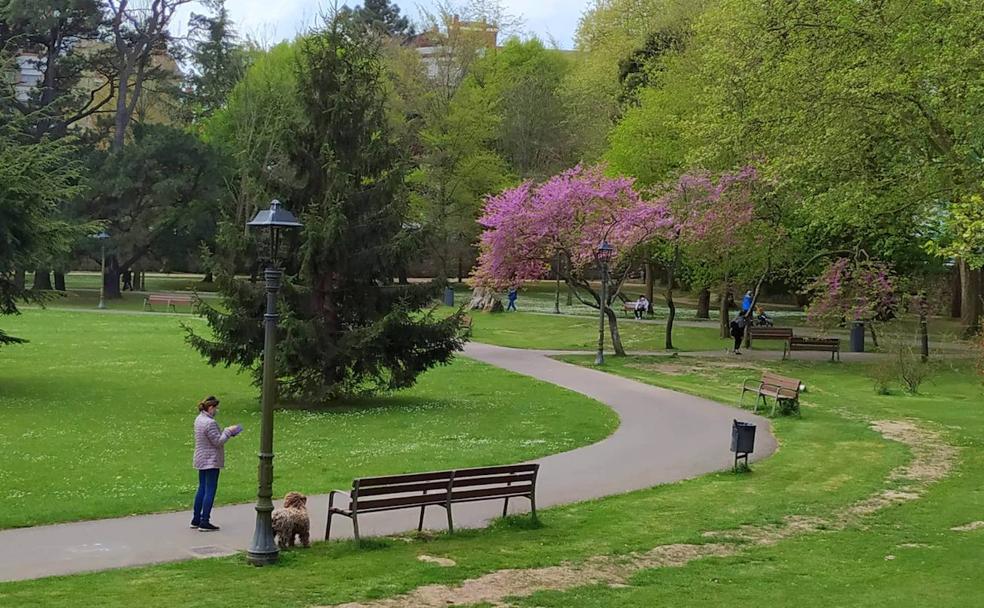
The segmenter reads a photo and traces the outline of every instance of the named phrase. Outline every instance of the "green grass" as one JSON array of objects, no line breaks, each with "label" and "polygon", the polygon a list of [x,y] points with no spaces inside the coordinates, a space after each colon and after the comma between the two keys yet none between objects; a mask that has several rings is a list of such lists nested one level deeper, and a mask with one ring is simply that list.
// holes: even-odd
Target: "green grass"
[{"label": "green grass", "polygon": [[[59,607],[86,603],[114,608],[131,605],[136,597],[143,606],[264,606],[288,608],[387,597],[427,584],[450,584],[502,568],[525,568],[580,561],[595,555],[617,555],[674,542],[706,543],[700,532],[777,522],[787,515],[822,516],[885,487],[888,472],[911,457],[900,444],[885,441],[863,423],[842,416],[844,411],[871,419],[912,419],[937,430],[961,450],[956,471],[915,501],[886,509],[865,519],[862,526],[801,536],[770,547],[750,548],[734,558],[705,559],[684,567],[642,570],[626,588],[584,587],[567,592],[548,592],[511,602],[517,606],[605,608],[617,607],[770,605],[781,606],[975,606],[984,589],[978,572],[984,548],[984,530],[959,534],[949,528],[984,518],[984,411],[979,380],[965,363],[941,372],[916,396],[900,393],[876,397],[863,368],[846,364],[800,362],[770,363],[695,361],[663,357],[610,358],[605,371],[733,403],[738,382],[770,368],[807,383],[802,418],[779,418],[773,422],[781,450],[743,475],[720,473],[661,487],[543,511],[539,527],[522,517],[503,520],[489,529],[405,541],[380,539],[359,550],[352,542],[318,543],[311,550],[286,552],[276,567],[253,569],[239,556],[0,585],[0,605]],[[451,558],[458,566],[444,569],[416,561],[420,553]],[[588,365],[591,357],[564,357]]]},{"label": "green grass", "polygon": [[[579,350],[595,351],[597,347],[598,329],[598,318],[517,312],[499,314],[473,313],[473,338],[477,341],[508,347],[535,349]],[[624,348],[629,353],[643,351],[663,351],[665,344],[665,324],[661,322],[640,322],[630,318],[622,318],[617,322]],[[674,346],[680,351],[723,351],[730,347],[731,339],[721,339],[717,325],[706,327],[676,326],[673,331]],[[756,345],[756,349],[775,350],[780,343],[772,341]],[[606,349],[610,353],[611,343],[606,324]]]},{"label": "green grass", "polygon": [[[191,466],[192,426],[198,400],[212,393],[222,398],[221,424],[243,423],[246,432],[227,445],[227,461],[218,498],[219,503],[249,502],[255,493],[255,454],[259,429],[258,393],[246,375],[222,368],[211,368],[184,343],[179,319],[168,315],[124,315],[34,310],[3,319],[3,329],[32,342],[0,350],[0,448],[6,456],[0,461],[0,528],[187,508],[197,482]],[[602,439],[617,426],[617,418],[609,409],[585,397],[460,357],[452,365],[427,372],[413,389],[393,395],[341,404],[329,409],[276,412],[277,492],[296,490],[311,494],[349,485],[356,476],[512,462],[566,450]]]}]

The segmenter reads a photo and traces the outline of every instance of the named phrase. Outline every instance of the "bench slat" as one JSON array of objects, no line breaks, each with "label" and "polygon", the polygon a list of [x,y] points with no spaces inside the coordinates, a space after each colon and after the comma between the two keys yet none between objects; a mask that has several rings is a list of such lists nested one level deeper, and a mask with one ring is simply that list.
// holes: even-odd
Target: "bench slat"
[{"label": "bench slat", "polygon": [[469,468],[463,469],[458,469],[454,471],[455,480],[469,477],[485,475],[497,475],[509,473],[513,473],[536,472],[539,468],[539,464],[524,464]]},{"label": "bench slat", "polygon": [[360,478],[353,481],[353,488],[357,487],[362,488],[368,487],[437,480],[441,479],[446,480],[450,479],[453,471],[437,471],[432,472],[409,474],[372,477]]},{"label": "bench slat", "polygon": [[452,493],[452,502],[467,500],[472,500],[486,498],[502,498],[521,495],[527,495],[532,493],[534,487],[532,483],[527,484],[461,491],[456,491]]}]

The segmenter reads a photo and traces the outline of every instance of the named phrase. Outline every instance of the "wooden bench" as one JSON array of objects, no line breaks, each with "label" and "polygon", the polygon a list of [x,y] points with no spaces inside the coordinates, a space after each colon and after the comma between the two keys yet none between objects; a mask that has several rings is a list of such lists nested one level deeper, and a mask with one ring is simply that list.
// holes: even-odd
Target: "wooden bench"
[{"label": "wooden bench", "polygon": [[[329,538],[333,515],[341,515],[352,519],[355,540],[359,540],[358,516],[362,514],[412,508],[420,508],[418,531],[422,529],[426,506],[436,506],[446,509],[449,533],[453,531],[452,505],[458,503],[503,499],[503,516],[506,516],[510,498],[525,498],[530,501],[532,516],[536,519],[535,490],[539,464],[509,465],[421,473],[363,478],[353,480],[351,493],[336,490],[330,491],[325,539]],[[334,503],[336,496],[344,496],[349,500],[346,507],[336,507]]]},{"label": "wooden bench", "polygon": [[820,338],[792,337],[788,344],[788,349],[790,354],[794,351],[808,351],[831,352],[831,362],[836,358],[839,362],[840,344],[839,338]]},{"label": "wooden bench", "polygon": [[750,326],[745,329],[748,334],[748,347],[751,348],[755,340],[780,340],[785,342],[783,352],[783,359],[785,359],[788,351],[788,346],[789,340],[793,338],[793,332],[792,328],[775,327],[754,327]]},{"label": "wooden bench", "polygon": [[162,304],[166,306],[166,310],[176,310],[175,306],[180,304],[183,305],[192,305],[194,301],[193,295],[183,294],[153,293],[146,296],[144,300],[144,310],[152,310],[153,304]]},{"label": "wooden bench", "polygon": [[782,376],[765,371],[759,381],[747,380],[743,383],[741,395],[739,402],[739,407],[743,407],[743,397],[746,392],[754,392],[757,396],[753,412],[756,412],[760,399],[764,407],[767,405],[766,397],[772,398],[774,402],[772,410],[773,416],[780,401],[789,401],[794,405],[794,410],[798,411],[799,405],[800,380]]}]

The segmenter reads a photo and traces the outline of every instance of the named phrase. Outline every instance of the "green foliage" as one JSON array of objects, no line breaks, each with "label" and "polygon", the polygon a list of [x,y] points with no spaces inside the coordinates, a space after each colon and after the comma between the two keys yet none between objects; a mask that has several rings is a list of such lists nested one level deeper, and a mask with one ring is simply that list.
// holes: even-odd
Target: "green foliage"
[{"label": "green foliage", "polygon": [[[392,284],[399,267],[408,215],[404,182],[406,160],[399,142],[392,136],[385,98],[379,42],[350,19],[337,18],[320,31],[298,42],[295,95],[300,109],[297,122],[289,125],[290,140],[284,144],[286,172],[291,175],[289,205],[306,223],[287,266],[292,278],[284,290],[282,334],[277,354],[279,376],[284,395],[326,400],[352,394],[410,387],[421,372],[447,361],[462,347],[461,313],[442,319],[420,312],[435,294],[436,285],[397,286]],[[212,362],[253,369],[259,380],[262,343],[259,287],[238,283],[233,277],[236,267],[227,265],[220,283],[227,313],[204,305],[203,312],[211,326],[215,338],[190,333],[189,341]],[[233,224],[229,230],[241,229],[242,224]]]},{"label": "green foliage", "polygon": [[204,0],[203,4],[212,14],[192,14],[190,21],[190,51],[189,56],[195,70],[188,79],[192,89],[187,99],[193,117],[199,120],[206,118],[224,106],[230,93],[245,73],[249,60],[249,55],[239,41],[224,0]]},{"label": "green foliage", "polygon": [[[0,315],[17,314],[17,300],[41,301],[41,294],[26,289],[15,279],[15,270],[33,266],[57,256],[64,256],[87,227],[71,225],[62,219],[64,203],[78,194],[81,168],[77,158],[77,152],[70,141],[45,138],[38,142],[25,140],[17,121],[0,124]],[[0,331],[0,345],[21,341]]]}]

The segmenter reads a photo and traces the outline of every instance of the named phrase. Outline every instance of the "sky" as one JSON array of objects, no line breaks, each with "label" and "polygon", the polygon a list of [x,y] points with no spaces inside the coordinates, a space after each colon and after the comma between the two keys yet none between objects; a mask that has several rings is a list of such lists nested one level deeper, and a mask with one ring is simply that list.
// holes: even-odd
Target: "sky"
[{"label": "sky", "polygon": [[[298,32],[315,23],[320,8],[330,4],[334,0],[225,0],[240,33],[253,38],[265,45],[292,38]],[[524,22],[524,34],[537,36],[546,42],[554,39],[560,48],[573,49],[573,38],[580,17],[590,4],[591,0],[502,0],[502,4],[510,14],[521,16]],[[433,9],[433,0],[395,0],[403,14],[419,22],[420,8]],[[174,32],[185,33],[190,12],[204,12],[194,1],[191,5],[185,6],[172,23]],[[349,7],[361,4],[361,0],[348,0]]]}]

